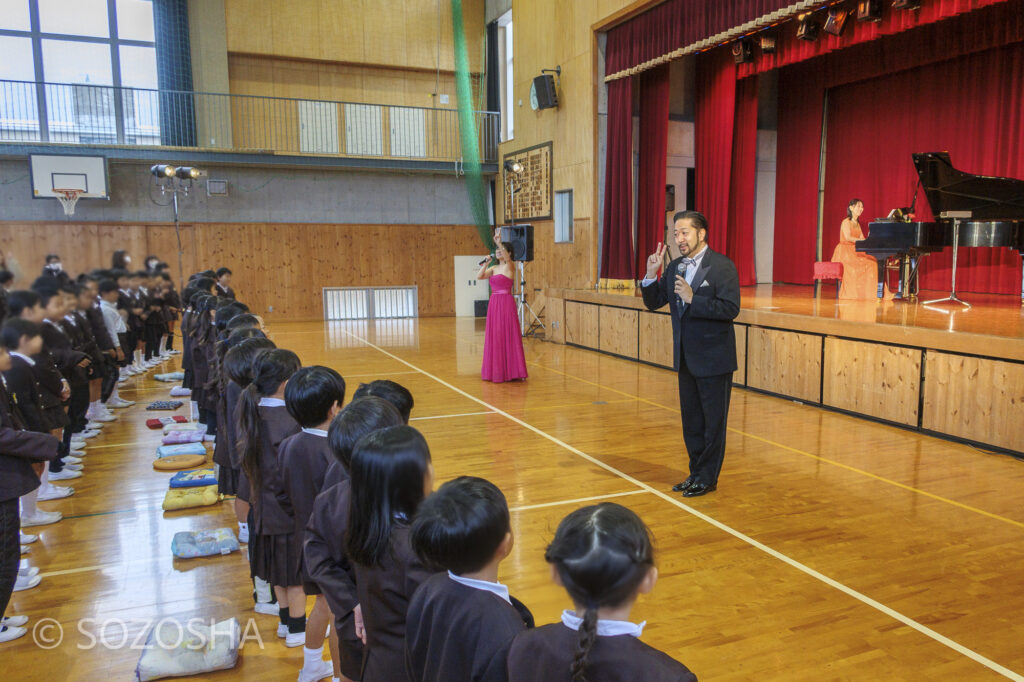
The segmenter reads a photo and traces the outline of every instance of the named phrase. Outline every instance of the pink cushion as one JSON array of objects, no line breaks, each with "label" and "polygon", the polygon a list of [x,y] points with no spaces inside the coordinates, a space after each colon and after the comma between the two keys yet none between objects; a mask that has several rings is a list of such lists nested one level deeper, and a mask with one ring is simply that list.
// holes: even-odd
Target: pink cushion
[{"label": "pink cushion", "polygon": [[843,267],[842,263],[829,261],[827,262],[815,262],[813,269],[813,278],[816,280],[825,280],[842,279]]},{"label": "pink cushion", "polygon": [[172,431],[164,436],[162,440],[162,445],[171,445],[203,442],[202,441],[206,431]]}]

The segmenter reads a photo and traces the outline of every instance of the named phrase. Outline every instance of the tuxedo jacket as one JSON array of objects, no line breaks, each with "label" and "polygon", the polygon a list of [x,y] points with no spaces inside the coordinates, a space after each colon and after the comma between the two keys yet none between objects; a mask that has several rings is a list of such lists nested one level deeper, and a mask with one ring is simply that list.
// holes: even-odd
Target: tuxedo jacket
[{"label": "tuxedo jacket", "polygon": [[737,368],[736,345],[733,321],[740,309],[740,294],[738,276],[735,266],[727,256],[707,249],[690,284],[694,292],[691,304],[684,304],[674,292],[676,276],[684,271],[681,258],[673,260],[665,269],[661,278],[642,288],[643,301],[651,312],[669,304],[673,328],[674,368],[678,370],[683,362],[694,377],[708,377],[734,372]]}]

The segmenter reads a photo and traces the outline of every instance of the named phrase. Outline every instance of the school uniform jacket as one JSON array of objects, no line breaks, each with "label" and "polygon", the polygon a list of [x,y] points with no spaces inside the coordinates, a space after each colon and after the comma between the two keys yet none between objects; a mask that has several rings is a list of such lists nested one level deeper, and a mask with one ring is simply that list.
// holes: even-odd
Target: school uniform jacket
[{"label": "school uniform jacket", "polygon": [[44,321],[40,326],[45,351],[48,351],[61,374],[67,379],[72,386],[79,385],[86,383],[86,374],[84,369],[77,366],[87,355],[73,348],[71,340],[60,326]]},{"label": "school uniform jacket", "polygon": [[[292,516],[294,522],[292,535],[294,548],[298,555],[302,557],[306,526],[317,495],[321,492],[326,472],[334,458],[326,437],[301,431],[284,440],[279,449],[279,458],[282,475],[282,488],[277,499],[284,511]],[[303,569],[304,577],[308,577],[308,573]]]},{"label": "school uniform jacket", "polygon": [[282,489],[282,473],[279,460],[278,449],[282,441],[289,436],[299,431],[299,426],[289,414],[285,406],[258,406],[261,421],[260,466],[261,481],[258,491],[254,482],[250,481],[252,486],[251,501],[255,525],[255,532],[260,535],[275,535],[290,534],[294,528],[294,521],[290,515],[283,510],[278,500],[278,495]]},{"label": "school uniform jacket", "polygon": [[59,441],[51,435],[24,430],[18,411],[4,385],[0,381],[0,501],[5,502],[16,499],[36,489],[40,484],[40,480],[31,466],[32,462],[44,462],[54,459],[57,455]]},{"label": "school uniform jacket", "polygon": [[217,291],[217,295],[222,298],[233,300],[237,299],[235,293],[231,287],[223,288],[218,281],[215,285]]},{"label": "school uniform jacket", "polygon": [[348,523],[350,496],[349,482],[347,478],[337,484],[326,488],[315,498],[306,527],[303,554],[304,573],[319,587],[327,602],[335,619],[335,630],[338,634],[341,647],[341,672],[350,679],[359,679],[362,670],[363,648],[360,640],[355,636],[353,610],[359,604],[356,583],[355,569],[349,561],[344,548],[344,540]]},{"label": "school uniform jacket", "polygon": [[10,370],[3,373],[10,396],[17,405],[20,413],[28,430],[40,433],[48,433],[50,429],[44,415],[40,387],[29,363],[19,356],[11,355],[12,366]]},{"label": "school uniform jacket", "polygon": [[467,682],[506,682],[508,651],[514,636],[527,629],[527,619],[532,626],[532,615],[519,603],[525,614],[496,594],[458,583],[445,572],[431,577],[416,590],[407,613],[406,646],[408,674],[415,682],[444,682],[450,680],[463,680]]},{"label": "school uniform jacket", "polygon": [[100,304],[97,302],[84,313],[95,341],[98,349],[102,352],[116,349],[117,339],[112,339],[106,325]]},{"label": "school uniform jacket", "polygon": [[[36,364],[30,367],[40,389],[41,405],[45,413],[55,410],[63,414],[61,394],[63,387],[63,377],[53,356],[44,345],[43,351],[31,357]],[[49,428],[57,428],[66,424],[66,417],[60,424],[50,425]]]},{"label": "school uniform jacket", "polygon": [[[635,637],[625,634],[614,636],[598,636],[588,656],[585,674],[587,682],[696,682],[696,676],[681,663],[664,653],[645,644]],[[510,682],[569,681],[571,665],[580,637],[579,633],[561,623],[556,623],[523,632],[516,636],[509,650],[508,669]]]}]

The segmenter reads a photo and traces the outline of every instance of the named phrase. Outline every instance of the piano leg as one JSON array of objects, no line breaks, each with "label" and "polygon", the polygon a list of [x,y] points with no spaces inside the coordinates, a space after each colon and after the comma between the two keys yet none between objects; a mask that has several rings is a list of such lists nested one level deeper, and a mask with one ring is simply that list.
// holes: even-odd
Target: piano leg
[{"label": "piano leg", "polygon": [[958,303],[968,308],[973,307],[969,303],[959,298],[956,292],[956,278],[958,258],[958,250],[960,219],[953,219],[953,237],[952,241],[953,245],[952,262],[951,291],[949,296],[941,299],[937,299],[925,302],[924,305],[929,305],[937,303],[952,302]]}]

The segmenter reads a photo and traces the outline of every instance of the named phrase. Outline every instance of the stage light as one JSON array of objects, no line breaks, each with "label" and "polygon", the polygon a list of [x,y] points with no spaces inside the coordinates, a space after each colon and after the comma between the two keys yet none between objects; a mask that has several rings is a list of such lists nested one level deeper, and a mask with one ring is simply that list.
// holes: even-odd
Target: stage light
[{"label": "stage light", "polygon": [[772,30],[761,31],[758,36],[760,48],[763,54],[774,54],[776,51],[776,46],[777,38],[776,33]]},{"label": "stage light", "polygon": [[891,6],[895,9],[910,10],[918,10],[921,6],[921,2],[917,0],[894,0]]},{"label": "stage light", "polygon": [[151,173],[158,178],[170,178],[175,176],[176,170],[174,166],[163,164],[159,164],[151,167]]},{"label": "stage light", "polygon": [[197,179],[200,175],[199,169],[192,167],[177,167],[175,174],[178,179]]},{"label": "stage light", "polygon": [[828,12],[828,17],[825,23],[823,31],[832,35],[840,36],[844,30],[849,13],[848,9],[844,7],[831,7]]},{"label": "stage light", "polygon": [[859,0],[857,4],[857,20],[875,22],[881,21],[882,17],[882,4],[881,0]]},{"label": "stage light", "polygon": [[802,40],[811,41],[817,41],[821,25],[815,20],[811,14],[806,13],[799,15],[799,23],[797,33],[797,38]]},{"label": "stage light", "polygon": [[520,162],[511,160],[506,160],[504,164],[504,168],[506,172],[510,172],[514,174],[519,174],[523,172],[524,168]]},{"label": "stage light", "polygon": [[736,64],[740,64],[753,61],[753,45],[751,41],[747,39],[742,39],[733,43],[731,47],[732,54]]}]

